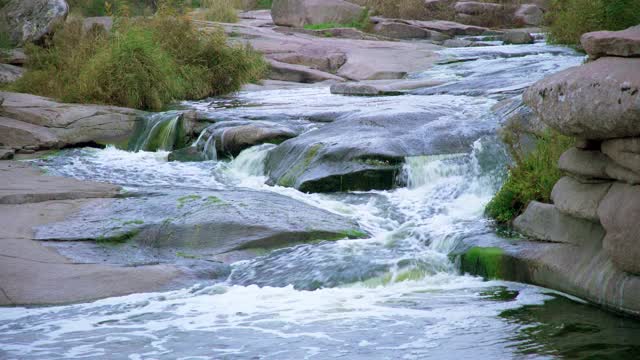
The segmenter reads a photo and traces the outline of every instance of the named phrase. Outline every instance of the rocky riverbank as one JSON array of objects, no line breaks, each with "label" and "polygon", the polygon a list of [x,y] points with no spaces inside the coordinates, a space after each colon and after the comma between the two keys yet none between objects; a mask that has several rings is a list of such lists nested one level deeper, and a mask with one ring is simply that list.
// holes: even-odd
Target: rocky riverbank
[{"label": "rocky riverbank", "polygon": [[640,26],[617,32],[600,32],[584,34],[581,45],[588,51],[592,61],[545,78],[528,89],[524,95],[525,102],[543,123],[565,135],[578,138],[576,145],[561,156],[558,166],[567,175],[555,185],[551,196],[554,204],[531,203],[523,214],[514,221],[515,228],[530,238],[557,244],[528,246],[523,249],[510,247],[503,252],[491,253],[493,263],[506,268],[497,272],[502,276],[519,281],[525,281],[566,292],[611,309],[636,316],[640,315],[640,255],[639,249],[640,235],[637,219],[640,214],[640,146],[638,121],[640,114]]}]

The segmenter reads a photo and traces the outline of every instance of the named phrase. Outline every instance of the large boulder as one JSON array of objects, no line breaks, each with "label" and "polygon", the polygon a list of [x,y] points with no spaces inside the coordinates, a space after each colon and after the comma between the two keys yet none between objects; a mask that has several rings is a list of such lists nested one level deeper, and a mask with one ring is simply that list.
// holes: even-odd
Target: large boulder
[{"label": "large boulder", "polygon": [[528,206],[524,213],[514,220],[514,225],[515,229],[534,240],[574,244],[578,245],[591,243],[601,241],[605,234],[604,230],[600,224],[582,219],[576,218],[565,214],[561,212],[553,205],[533,201]]},{"label": "large boulder", "polygon": [[56,102],[50,99],[33,95],[7,92],[0,92],[0,98],[5,99],[0,107],[0,125],[3,129],[0,133],[0,144],[16,149],[27,146],[34,148],[58,148],[88,143],[119,143],[127,140],[134,131],[140,118],[144,113],[136,110],[110,106],[65,104]]},{"label": "large boulder", "polygon": [[516,11],[514,15],[514,20],[519,23],[523,25],[537,26],[542,25],[544,18],[544,12],[538,5],[532,4],[522,4]]},{"label": "large boulder", "polygon": [[406,157],[411,156],[462,153],[468,152],[472,143],[481,136],[495,131],[494,125],[479,119],[462,119],[449,117],[446,109],[411,113],[385,114],[348,116],[284,142],[270,152],[266,160],[266,169],[271,183],[298,189],[305,192],[329,192],[359,190],[388,189],[397,185],[397,181]]},{"label": "large boulder", "polygon": [[583,34],[581,38],[581,43],[586,52],[593,58],[598,58],[604,56],[640,57],[640,25],[620,31],[600,31]]},{"label": "large boulder", "polygon": [[463,1],[455,4],[454,8],[456,12],[469,15],[482,15],[487,16],[494,15],[504,9],[504,6],[500,4],[483,2],[469,1]]},{"label": "large boulder", "polygon": [[452,21],[436,20],[427,21],[409,20],[407,23],[438,32],[451,36],[474,36],[481,35],[490,31],[488,28],[464,24]]},{"label": "large boulder", "polygon": [[441,33],[416,26],[402,23],[400,22],[379,22],[372,30],[374,33],[391,38],[402,39],[430,39],[436,41],[443,41],[450,37]]},{"label": "large boulder", "polygon": [[606,231],[606,235],[604,239],[603,246],[610,256],[615,265],[620,269],[627,272],[635,274],[640,274],[640,220],[640,186],[633,186],[620,183],[616,183],[612,187],[607,195],[602,201],[599,207],[598,212],[601,221]]},{"label": "large boulder", "polygon": [[601,139],[640,136],[640,65],[640,59],[632,58],[605,57],[584,65],[571,68],[545,78],[531,86],[524,94],[525,103],[531,107],[546,124],[566,135],[589,139]]},{"label": "large boulder", "polygon": [[286,63],[271,59],[269,59],[270,71],[268,78],[274,80],[305,83],[311,83],[327,81],[345,81],[344,78],[319,70],[314,69],[303,65],[292,64]]},{"label": "large boulder", "polygon": [[227,154],[235,157],[242,151],[253,146],[268,143],[277,144],[294,137],[298,135],[299,131],[290,127],[266,121],[225,121],[219,122],[208,127],[200,137],[201,141],[195,146],[204,152],[204,149],[200,149],[207,141],[215,145],[217,154]]},{"label": "large boulder", "polygon": [[303,27],[310,24],[332,23],[337,24],[348,24],[356,22],[361,19],[365,9],[358,5],[341,0],[274,0],[271,13],[274,23],[278,25],[296,27]]},{"label": "large boulder", "polygon": [[9,35],[12,42],[17,45],[21,45],[30,42],[38,42],[42,41],[44,37],[52,33],[56,25],[63,23],[70,9],[64,0],[10,0],[4,7],[0,9],[0,23],[6,24]]},{"label": "large boulder", "polygon": [[524,30],[510,30],[505,32],[502,36],[504,43],[509,44],[531,44],[535,41],[532,35],[528,32]]}]

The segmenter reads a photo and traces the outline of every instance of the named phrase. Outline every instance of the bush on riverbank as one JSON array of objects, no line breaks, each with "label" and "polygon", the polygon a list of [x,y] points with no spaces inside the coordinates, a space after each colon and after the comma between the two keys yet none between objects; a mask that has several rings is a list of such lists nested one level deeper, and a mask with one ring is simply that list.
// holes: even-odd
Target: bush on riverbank
[{"label": "bush on riverbank", "polygon": [[500,223],[509,223],[524,211],[529,202],[534,201],[549,203],[552,189],[556,182],[563,176],[558,168],[557,163],[561,155],[573,145],[573,139],[554,132],[548,132],[537,138],[535,148],[530,152],[526,154],[519,153],[514,156],[515,164],[509,171],[508,177],[502,187],[486,207],[486,214]]},{"label": "bush on riverbank", "polygon": [[240,0],[202,0],[201,4],[205,9],[204,16],[206,20],[227,23],[234,23],[238,21],[237,10],[242,8],[242,4]]},{"label": "bush on riverbank", "polygon": [[549,24],[549,37],[551,41],[559,44],[578,45],[582,34],[593,31],[604,30],[620,30],[640,24],[640,1],[636,0],[554,0],[547,14],[547,20]]},{"label": "bush on riverbank", "polygon": [[26,50],[29,56],[28,70],[23,77],[10,86],[10,90],[52,97],[67,102],[108,104],[150,110],[160,110],[173,100],[188,99],[199,99],[239,90],[243,84],[259,80],[265,73],[267,66],[260,54],[248,47],[227,45],[224,33],[220,30],[203,33],[194,28],[188,19],[160,14],[150,19],[133,20],[119,17],[115,22],[113,30],[109,33],[97,27],[88,32],[82,30],[82,20],[69,21],[57,31],[47,46],[43,47],[28,45]]}]

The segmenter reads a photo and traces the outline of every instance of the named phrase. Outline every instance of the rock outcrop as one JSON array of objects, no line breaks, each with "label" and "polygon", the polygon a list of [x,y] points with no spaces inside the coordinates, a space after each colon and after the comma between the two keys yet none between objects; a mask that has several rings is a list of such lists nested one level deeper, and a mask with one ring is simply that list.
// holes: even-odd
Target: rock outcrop
[{"label": "rock outcrop", "polygon": [[341,0],[274,0],[272,7],[272,17],[275,24],[284,26],[301,27],[311,24],[333,23],[334,24],[350,24],[360,20],[365,10],[363,7]]},{"label": "rock outcrop", "polygon": [[621,31],[602,31],[587,33],[581,37],[581,43],[586,52],[594,59],[604,56],[639,57],[640,57],[640,25]]},{"label": "rock outcrop", "polygon": [[60,148],[89,143],[120,143],[126,140],[133,133],[137,123],[143,112],[131,109],[109,106],[65,104],[56,102],[50,99],[33,95],[7,92],[0,92],[0,98],[4,99],[0,106],[0,145],[21,151],[32,151],[42,149]]},{"label": "rock outcrop", "polygon": [[[591,278],[580,282],[578,278],[547,275],[538,283],[585,297],[599,304],[618,310],[640,315],[640,298],[638,288],[640,281],[640,212],[640,177],[640,59],[620,56],[627,54],[635,56],[630,43],[636,28],[620,32],[592,33],[583,35],[583,42],[592,59],[607,55],[585,65],[569,69],[541,80],[528,89],[524,96],[525,101],[542,121],[562,134],[579,138],[575,148],[570,149],[561,156],[558,167],[568,174],[556,184],[552,193],[553,205],[531,204],[523,215],[516,219],[514,224],[517,229],[535,239],[565,243],[570,242],[576,244],[572,256],[562,251],[537,257],[535,261],[558,267],[571,258],[578,263],[566,265],[578,267],[580,272],[589,271]],[[624,279],[619,292],[600,290],[592,283],[594,278]]]},{"label": "rock outcrop", "polygon": [[10,39],[15,45],[22,45],[29,42],[41,42],[45,36],[50,35],[56,26],[65,20],[69,10],[67,3],[63,0],[10,0],[5,6],[0,9],[0,23],[6,24]]}]

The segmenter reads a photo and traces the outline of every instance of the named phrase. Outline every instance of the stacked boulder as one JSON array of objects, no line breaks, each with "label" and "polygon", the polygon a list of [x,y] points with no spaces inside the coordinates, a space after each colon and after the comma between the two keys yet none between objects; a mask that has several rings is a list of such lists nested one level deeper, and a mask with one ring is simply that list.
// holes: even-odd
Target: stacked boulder
[{"label": "stacked boulder", "polygon": [[571,68],[539,81],[525,92],[524,100],[545,124],[561,133],[578,139],[575,146],[563,154],[558,165],[566,174],[555,186],[552,193],[553,205],[533,202],[515,222],[516,228],[525,234],[541,240],[572,243],[582,246],[601,246],[615,268],[628,274],[640,275],[640,188],[640,25],[626,30],[615,32],[596,32],[583,35],[581,42],[593,61],[581,66]]},{"label": "stacked boulder", "polygon": [[493,26],[520,25],[539,26],[543,23],[546,6],[546,2],[542,1],[528,3],[524,4],[504,2],[499,3],[472,1],[458,1],[453,7],[455,11],[455,19],[460,22],[480,26]]}]

